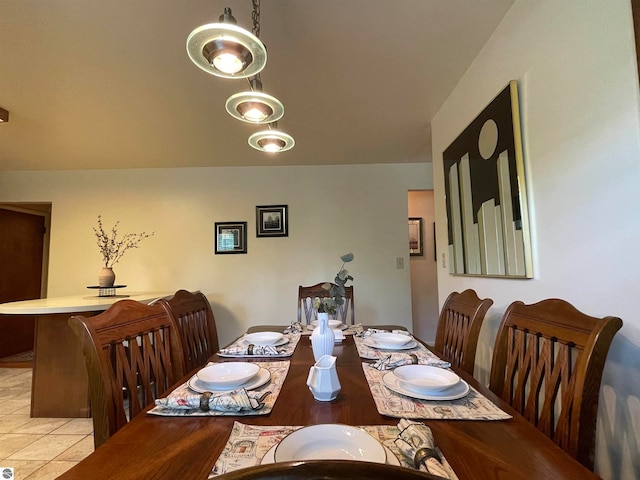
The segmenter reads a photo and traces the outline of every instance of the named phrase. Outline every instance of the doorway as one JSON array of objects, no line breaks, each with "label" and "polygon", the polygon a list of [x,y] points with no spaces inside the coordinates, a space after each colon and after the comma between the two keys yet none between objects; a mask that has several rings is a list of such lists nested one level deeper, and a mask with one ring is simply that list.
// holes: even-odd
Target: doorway
[{"label": "doorway", "polygon": [[[0,207],[0,303],[41,298],[46,296],[47,282],[50,219],[51,215],[51,204],[3,203]],[[0,358],[4,359],[3,366],[13,363],[29,363],[29,356],[33,350],[35,317],[22,315],[0,315]]]},{"label": "doorway", "polygon": [[435,211],[433,190],[410,190],[408,194],[408,213],[410,217],[422,219],[422,255],[410,255],[411,294],[412,304],[412,325],[414,334],[428,343],[433,345],[435,338],[435,334],[439,313],[437,283],[437,264],[435,252]]}]

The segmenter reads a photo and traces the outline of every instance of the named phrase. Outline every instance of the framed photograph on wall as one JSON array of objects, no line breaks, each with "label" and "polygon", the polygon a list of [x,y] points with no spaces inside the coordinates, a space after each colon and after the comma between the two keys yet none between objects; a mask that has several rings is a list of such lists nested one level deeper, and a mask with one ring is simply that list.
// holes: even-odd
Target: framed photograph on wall
[{"label": "framed photograph on wall", "polygon": [[288,236],[288,205],[272,205],[270,206],[256,206],[256,237],[284,237]]},{"label": "framed photograph on wall", "polygon": [[408,219],[409,235],[409,244],[410,256],[423,256],[424,253],[423,248],[423,219],[419,217],[411,217]]},{"label": "framed photograph on wall", "polygon": [[215,222],[215,254],[247,254],[247,222]]}]

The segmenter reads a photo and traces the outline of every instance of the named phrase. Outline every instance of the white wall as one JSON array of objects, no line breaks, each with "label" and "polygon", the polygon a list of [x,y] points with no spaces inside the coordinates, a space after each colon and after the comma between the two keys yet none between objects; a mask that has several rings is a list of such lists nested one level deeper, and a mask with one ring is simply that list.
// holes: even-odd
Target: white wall
[{"label": "white wall", "polygon": [[[396,270],[395,257],[404,257],[409,264],[407,221],[407,189],[432,188],[430,164],[418,164],[362,166],[227,168],[26,172],[0,173],[0,202],[52,202],[49,297],[90,293],[85,286],[96,285],[101,259],[92,229],[100,213],[108,229],[118,220],[120,234],[156,231],[155,236],[144,240],[138,249],[129,250],[115,267],[116,283],[127,284],[130,291],[174,291],[180,288],[203,291],[212,303],[222,343],[228,342],[251,325],[261,323],[287,324],[296,318],[297,285],[307,285],[333,279],[340,266],[339,256],[352,250],[356,259],[347,267],[355,279],[356,321],[366,323],[396,323],[411,327],[410,269]],[[248,254],[214,255],[213,234],[215,221],[248,221]],[[279,204],[289,205],[289,237],[256,238],[255,206]]]},{"label": "white wall", "polygon": [[411,298],[413,317],[413,330],[415,335],[430,344],[434,343],[439,312],[437,282],[437,265],[434,259],[434,238],[433,225],[435,221],[434,194],[432,190],[423,190],[419,191],[409,191],[408,196],[408,203],[409,217],[419,217],[423,219],[423,256],[410,256],[411,282]]},{"label": "white wall", "polygon": [[439,291],[440,305],[451,291],[474,288],[482,298],[491,297],[495,302],[482,329],[475,375],[487,382],[493,343],[501,315],[511,301],[519,299],[529,303],[552,297],[562,297],[584,312],[596,316],[614,315],[622,318],[625,325],[614,340],[605,367],[597,422],[596,473],[609,480],[640,478],[640,319],[639,312],[640,169],[638,84],[630,3],[626,0],[549,0],[545,1],[517,0],[493,35],[432,122],[434,168],[439,255],[446,254],[445,206],[444,202],[442,152],[511,79],[519,80],[521,108],[534,260],[534,280],[483,279],[448,275],[446,268],[439,268]]}]

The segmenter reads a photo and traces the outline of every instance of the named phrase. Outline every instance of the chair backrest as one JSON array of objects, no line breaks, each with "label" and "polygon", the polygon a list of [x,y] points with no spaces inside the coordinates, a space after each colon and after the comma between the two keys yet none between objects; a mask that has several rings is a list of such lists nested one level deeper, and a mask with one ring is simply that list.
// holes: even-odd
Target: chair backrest
[{"label": "chair backrest", "polygon": [[[322,287],[327,282],[323,282],[312,286],[299,286],[297,322],[308,324],[316,318],[316,312],[313,306],[314,302],[317,298],[325,298],[329,296],[327,290]],[[335,318],[342,321],[345,324],[354,324],[355,321],[354,298],[353,286],[345,286],[345,300],[343,305],[338,305]]]},{"label": "chair backrest", "polygon": [[480,299],[474,290],[468,289],[460,293],[454,292],[449,295],[441,310],[436,331],[435,348],[442,357],[453,365],[473,375],[479,334],[486,313],[493,303],[491,299]]},{"label": "chair backrest", "polygon": [[602,373],[609,348],[615,334],[622,327],[622,319],[614,317],[595,318],[582,313],[569,303],[559,299],[549,299],[530,305],[517,301],[511,304],[505,312],[497,335],[490,376],[490,389],[513,407],[567,452],[588,468],[593,470],[597,410]]},{"label": "chair backrest", "polygon": [[163,306],[168,313],[172,316],[176,323],[180,332],[185,359],[185,365],[188,372],[205,365],[212,355],[218,351],[219,344],[215,320],[210,304],[205,295],[198,291],[194,292],[179,289],[172,297],[160,299],[157,303]]},{"label": "chair backrest", "polygon": [[92,317],[72,316],[69,320],[69,325],[80,341],[87,369],[90,401],[94,428],[94,443],[96,448],[184,376],[184,361],[180,338],[174,322],[161,305],[146,305],[136,301],[124,299],[115,303],[104,312]]}]

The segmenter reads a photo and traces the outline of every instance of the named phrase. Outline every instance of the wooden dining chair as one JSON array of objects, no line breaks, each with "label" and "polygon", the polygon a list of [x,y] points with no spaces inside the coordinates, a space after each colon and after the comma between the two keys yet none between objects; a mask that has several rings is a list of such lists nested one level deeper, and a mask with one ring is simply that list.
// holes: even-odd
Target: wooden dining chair
[{"label": "wooden dining chair", "polygon": [[421,471],[395,465],[351,460],[304,460],[306,461],[283,462],[260,465],[237,470],[215,477],[221,480],[307,480],[312,479],[335,480],[364,480],[392,478],[396,480],[443,480],[443,478]]},{"label": "wooden dining chair", "polygon": [[214,315],[209,302],[205,295],[199,291],[191,292],[184,290],[178,290],[172,297],[160,299],[158,303],[164,307],[168,314],[172,316],[176,323],[180,332],[185,359],[186,372],[188,372],[205,365],[212,355],[218,351],[219,343]]},{"label": "wooden dining chair", "polygon": [[458,367],[473,376],[474,371],[475,359],[479,334],[485,315],[493,303],[491,299],[480,299],[474,290],[468,289],[461,293],[453,292],[447,298],[440,313],[437,328],[434,348],[441,357],[450,362],[453,366]]},{"label": "wooden dining chair", "polygon": [[[323,282],[312,286],[299,286],[298,303],[297,322],[309,324],[315,318],[316,312],[313,305],[315,300],[319,298],[325,298],[329,296],[327,290],[322,287],[327,282]],[[355,321],[354,297],[353,286],[345,286],[345,300],[343,305],[338,305],[335,318],[342,321],[345,324],[349,323],[353,325]]]},{"label": "wooden dining chair", "polygon": [[161,305],[148,305],[132,300],[125,299],[117,302],[104,312],[92,317],[72,316],[68,321],[71,328],[79,339],[85,360],[89,383],[89,396],[94,429],[94,443],[96,448],[161,395],[185,375],[184,361],[181,343],[176,324]]},{"label": "wooden dining chair", "polygon": [[609,348],[616,333],[622,326],[622,319],[615,317],[594,318],[578,311],[572,304],[560,299],[547,299],[528,306],[520,301],[513,302],[505,312],[497,334],[490,375],[490,389],[508,403],[568,453],[589,469],[593,470],[597,411],[602,373]]}]

